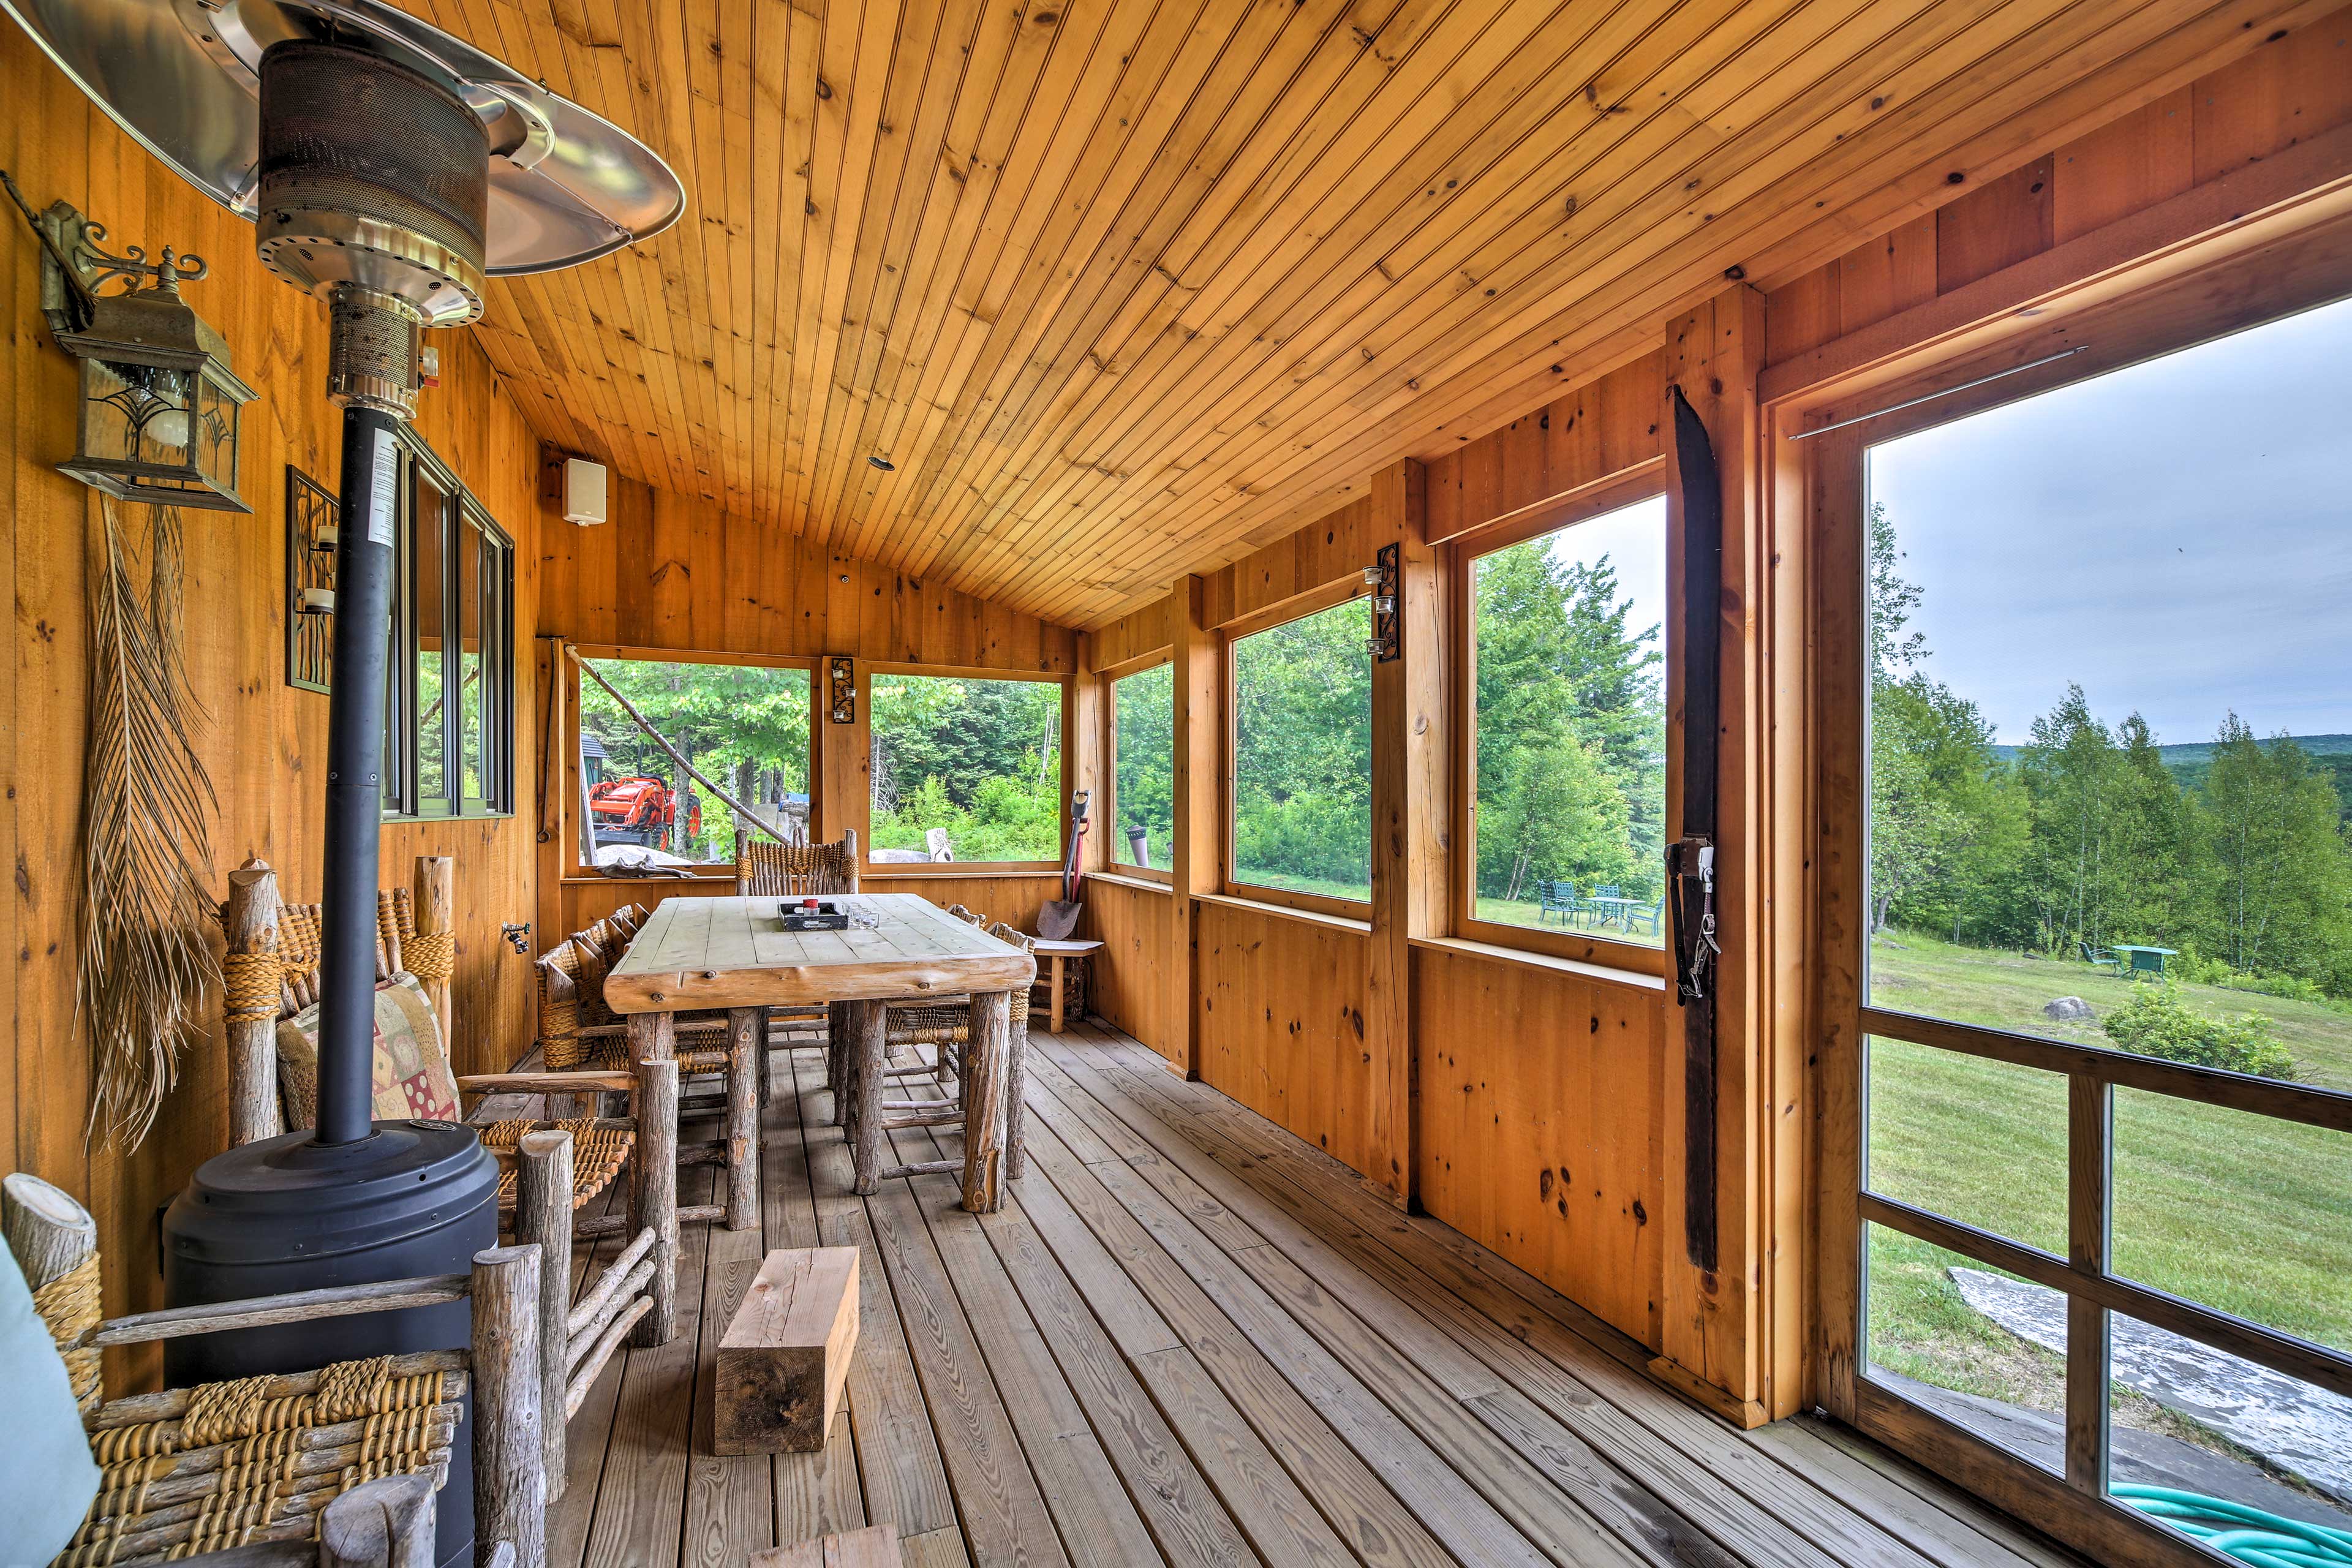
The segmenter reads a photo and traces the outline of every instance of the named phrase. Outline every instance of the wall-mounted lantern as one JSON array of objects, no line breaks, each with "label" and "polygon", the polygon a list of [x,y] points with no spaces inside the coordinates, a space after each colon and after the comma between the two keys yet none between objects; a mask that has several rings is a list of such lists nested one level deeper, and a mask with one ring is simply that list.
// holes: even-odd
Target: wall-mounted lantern
[{"label": "wall-mounted lantern", "polygon": [[[180,282],[201,280],[209,269],[202,259],[164,249],[153,263],[140,246],[119,258],[100,247],[108,232],[60,200],[36,216],[9,180],[6,187],[43,243],[42,307],[58,345],[80,362],[77,449],[60,470],[122,500],[250,512],[236,489],[240,408],[256,395],[232,371],[227,345],[179,296]],[[127,288],[101,296],[100,289],[120,279]]]}]

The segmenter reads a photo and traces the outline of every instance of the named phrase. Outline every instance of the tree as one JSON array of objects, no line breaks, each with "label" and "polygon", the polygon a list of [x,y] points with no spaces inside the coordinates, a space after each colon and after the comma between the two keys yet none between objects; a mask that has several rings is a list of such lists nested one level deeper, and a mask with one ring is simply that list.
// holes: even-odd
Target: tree
[{"label": "tree", "polygon": [[1646,896],[1658,886],[1664,823],[1664,717],[1659,626],[1633,629],[1613,563],[1606,555],[1580,562],[1566,552],[1563,536],[1555,533],[1490,553],[1476,567],[1478,888],[1484,897],[1519,898],[1532,879],[1560,879],[1622,886],[1631,896]]},{"label": "tree", "polygon": [[2231,711],[2220,728],[2200,812],[2216,873],[2213,891],[2222,952],[2234,970],[2324,977],[2332,973],[2345,945],[2347,889],[2352,889],[2352,854],[2347,854],[2332,785],[2296,742],[2282,734],[2264,746],[2243,721]]},{"label": "tree", "polygon": [[2123,795],[2123,759],[2111,732],[2090,711],[2082,687],[2070,683],[2065,699],[2050,713],[2035,719],[2021,763],[2034,812],[2028,850],[2029,873],[2040,915],[2043,945],[2102,944],[2113,939],[2109,884],[2115,869],[2115,826]]}]

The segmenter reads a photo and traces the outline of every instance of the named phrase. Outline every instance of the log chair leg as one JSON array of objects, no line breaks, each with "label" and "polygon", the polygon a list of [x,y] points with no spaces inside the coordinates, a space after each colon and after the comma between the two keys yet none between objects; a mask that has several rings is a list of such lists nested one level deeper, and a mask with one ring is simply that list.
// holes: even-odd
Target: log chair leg
[{"label": "log chair leg", "polygon": [[846,1065],[849,1061],[849,1005],[845,1002],[828,1002],[825,1005],[825,1088],[833,1091],[833,1124],[845,1127],[849,1120],[849,1103],[842,1090],[842,1083],[846,1078]]},{"label": "log chair leg", "polygon": [[847,1004],[848,1059],[846,1094],[855,1100],[855,1115],[851,1131],[856,1193],[870,1196],[878,1187],[882,1128],[881,1099],[887,1054],[887,1004],[877,1001],[860,1001]]},{"label": "log chair leg", "polygon": [[569,1348],[565,1331],[569,1311],[572,1226],[573,1145],[570,1132],[557,1129],[530,1131],[520,1138],[517,1157],[518,1194],[516,1229],[518,1241],[536,1247],[541,1255],[539,1300],[541,1426],[548,1501],[551,1504],[562,1496],[567,1465],[565,1405]]},{"label": "log chair leg", "polygon": [[640,1060],[636,1068],[639,1078],[636,1156],[635,1166],[633,1224],[655,1230],[654,1266],[650,1281],[653,1307],[639,1322],[631,1342],[642,1349],[667,1343],[676,1333],[676,1278],[679,1232],[677,1200],[678,1079],[675,1059]]},{"label": "log chair leg", "polygon": [[994,1213],[1001,1204],[1007,1079],[1010,1068],[1010,993],[974,994],[965,1066],[967,1082],[964,1125],[963,1208],[971,1213]]},{"label": "log chair leg", "polygon": [[490,1248],[476,1255],[472,1274],[472,1372],[474,1386],[475,1558],[477,1568],[488,1568],[510,1546],[514,1568],[544,1568],[546,1498],[541,1396],[539,1296],[541,1252],[532,1245]]},{"label": "log chair leg", "polygon": [[726,1223],[729,1229],[739,1231],[755,1228],[760,1222],[760,1064],[765,1054],[766,1013],[763,1008],[747,1007],[729,1011],[729,1041],[725,1120],[728,1193]]},{"label": "log chair leg", "polygon": [[1009,1025],[1009,1068],[1006,1078],[1006,1132],[1004,1173],[1007,1179],[1020,1179],[1025,1167],[1024,1137],[1025,1079],[1025,1061],[1029,1042],[1029,1025],[1025,1019]]}]

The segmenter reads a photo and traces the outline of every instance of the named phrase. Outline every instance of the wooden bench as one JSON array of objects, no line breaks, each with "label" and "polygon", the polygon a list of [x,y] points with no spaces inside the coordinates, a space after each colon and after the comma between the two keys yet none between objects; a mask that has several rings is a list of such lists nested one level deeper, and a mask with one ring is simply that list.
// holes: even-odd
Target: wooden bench
[{"label": "wooden bench", "polygon": [[851,1247],[772,1250],[717,1348],[713,1447],[719,1455],[821,1451],[841,1400],[858,1329],[858,1249]]}]

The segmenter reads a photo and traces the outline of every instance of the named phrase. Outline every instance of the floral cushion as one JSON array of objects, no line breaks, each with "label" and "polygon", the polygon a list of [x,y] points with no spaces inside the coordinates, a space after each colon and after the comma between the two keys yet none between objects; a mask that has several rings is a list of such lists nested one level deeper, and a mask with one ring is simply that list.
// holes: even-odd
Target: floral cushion
[{"label": "floral cushion", "polygon": [[[462,1121],[456,1082],[439,1031],[437,1016],[416,977],[404,973],[376,987],[372,1116],[383,1121],[423,1118]],[[319,1007],[314,1005],[278,1025],[277,1045],[283,1107],[289,1130],[314,1126],[317,1111]]]}]

